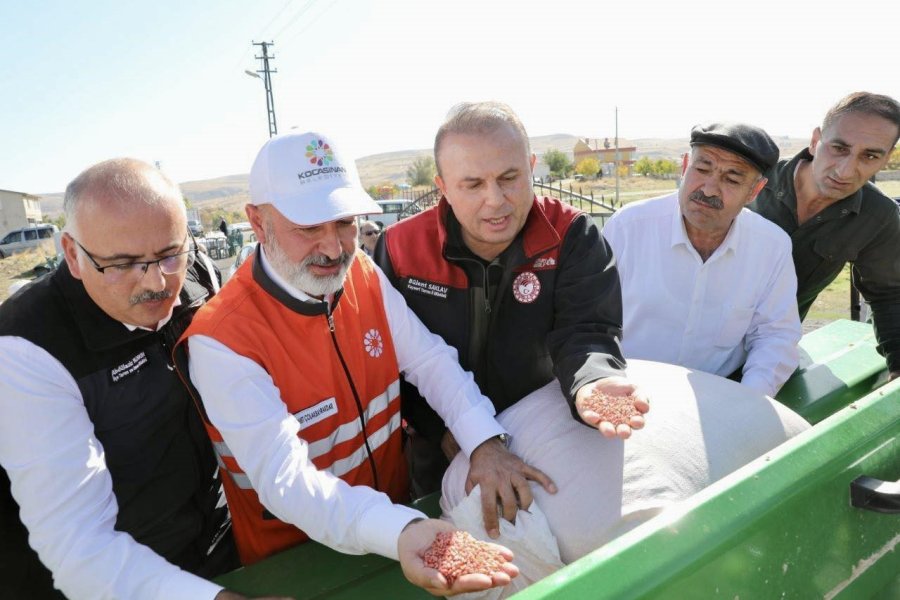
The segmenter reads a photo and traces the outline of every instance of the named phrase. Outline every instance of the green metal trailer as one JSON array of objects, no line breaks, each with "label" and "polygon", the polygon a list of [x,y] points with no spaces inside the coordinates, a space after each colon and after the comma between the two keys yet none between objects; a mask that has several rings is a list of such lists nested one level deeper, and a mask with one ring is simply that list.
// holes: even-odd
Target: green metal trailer
[{"label": "green metal trailer", "polygon": [[[900,500],[896,483],[900,476],[900,380],[884,385],[887,379],[884,359],[877,354],[871,325],[839,320],[805,336],[801,342],[801,366],[777,397],[816,426],[649,521],[516,595],[517,600],[547,599],[708,598],[746,599],[755,598],[900,598]],[[397,563],[377,556],[347,556],[310,542],[218,579],[229,588],[250,595],[283,594],[300,599],[380,599],[426,598],[431,596],[406,582]],[[438,515],[438,498],[432,495],[416,504],[430,515]]]}]

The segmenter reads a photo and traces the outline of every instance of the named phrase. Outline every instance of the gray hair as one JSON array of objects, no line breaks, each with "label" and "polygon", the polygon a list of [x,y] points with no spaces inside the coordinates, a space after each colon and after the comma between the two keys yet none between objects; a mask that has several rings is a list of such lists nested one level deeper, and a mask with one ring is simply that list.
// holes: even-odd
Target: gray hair
[{"label": "gray hair", "polygon": [[91,166],[78,175],[66,188],[64,199],[64,210],[67,224],[66,229],[71,231],[76,228],[77,209],[79,205],[99,198],[124,204],[141,201],[151,206],[176,199],[186,215],[186,209],[179,186],[157,168],[145,162],[131,158],[118,158],[104,161]]},{"label": "gray hair", "polygon": [[822,129],[824,130],[840,117],[846,114],[857,113],[880,117],[894,124],[897,128],[897,134],[892,145],[895,146],[900,138],[900,103],[888,96],[866,92],[855,92],[843,98],[828,111],[824,119]]},{"label": "gray hair", "polygon": [[444,122],[440,127],[436,135],[434,145],[434,153],[437,172],[441,174],[439,155],[440,147],[444,137],[449,134],[484,134],[493,132],[504,125],[508,125],[522,137],[528,155],[531,155],[529,138],[522,122],[510,107],[504,103],[492,101],[466,102],[458,104],[451,108]]}]

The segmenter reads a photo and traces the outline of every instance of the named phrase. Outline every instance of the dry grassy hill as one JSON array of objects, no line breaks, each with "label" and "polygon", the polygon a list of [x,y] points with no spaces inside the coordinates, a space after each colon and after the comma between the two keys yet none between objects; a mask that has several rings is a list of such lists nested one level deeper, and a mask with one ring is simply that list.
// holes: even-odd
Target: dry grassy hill
[{"label": "dry grassy hill", "polygon": [[[249,199],[247,174],[235,174],[207,180],[181,182],[182,191],[195,208],[202,210],[215,208],[227,211],[240,211]],[[406,168],[421,156],[430,155],[432,150],[429,148],[391,152],[363,157],[356,162],[363,185],[367,187],[387,183],[400,184],[406,180]],[[651,138],[628,139],[620,138],[620,146],[634,146],[638,148],[637,157],[647,156],[653,159],[664,158],[676,159],[689,148],[688,138],[671,139]],[[530,138],[532,149],[539,157],[551,148],[563,151],[570,155],[578,137],[568,134],[555,134]],[[41,209],[47,217],[53,218],[62,212],[62,193],[41,194]],[[784,156],[793,155],[807,144],[808,140],[783,136],[775,138]]]}]

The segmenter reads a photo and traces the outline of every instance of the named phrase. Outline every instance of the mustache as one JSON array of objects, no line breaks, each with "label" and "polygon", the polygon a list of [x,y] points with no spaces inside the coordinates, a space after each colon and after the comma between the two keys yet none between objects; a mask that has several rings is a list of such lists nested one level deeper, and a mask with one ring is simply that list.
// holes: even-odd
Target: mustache
[{"label": "mustache", "polygon": [[721,210],[724,206],[722,199],[718,196],[706,196],[702,190],[696,190],[688,196],[688,200],[700,203],[717,210]]},{"label": "mustache", "polygon": [[145,302],[163,300],[172,296],[172,292],[168,290],[162,290],[157,292],[149,291],[145,291],[137,295],[130,298],[129,301],[132,306]]},{"label": "mustache", "polygon": [[307,257],[303,262],[305,267],[311,265],[323,267],[331,267],[340,265],[342,266],[349,265],[354,256],[346,251],[342,251],[338,257],[331,259],[324,255],[316,255]]}]

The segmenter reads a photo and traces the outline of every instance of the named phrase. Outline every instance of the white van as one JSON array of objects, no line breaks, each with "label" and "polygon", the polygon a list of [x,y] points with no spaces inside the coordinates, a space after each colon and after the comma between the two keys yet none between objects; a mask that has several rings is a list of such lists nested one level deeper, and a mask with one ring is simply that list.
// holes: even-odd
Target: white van
[{"label": "white van", "polygon": [[393,199],[389,200],[380,200],[375,202],[382,208],[383,214],[370,214],[361,216],[361,220],[368,220],[380,223],[383,228],[398,221],[398,216],[401,211],[409,205],[413,201],[401,199]]},{"label": "white van", "polygon": [[5,258],[14,254],[22,252],[29,249],[37,247],[43,243],[47,243],[52,247],[54,241],[58,236],[59,230],[54,224],[39,224],[23,228],[15,229],[6,234],[0,242],[0,258]]}]

